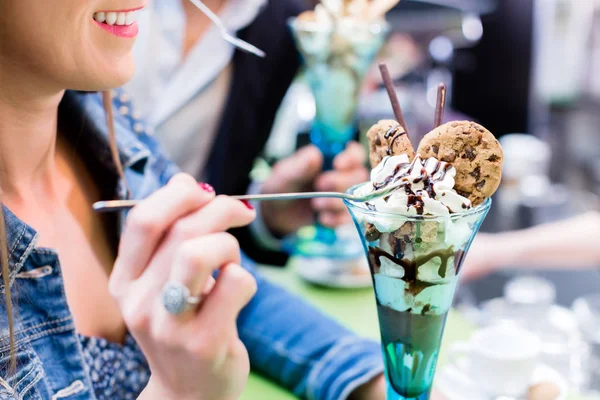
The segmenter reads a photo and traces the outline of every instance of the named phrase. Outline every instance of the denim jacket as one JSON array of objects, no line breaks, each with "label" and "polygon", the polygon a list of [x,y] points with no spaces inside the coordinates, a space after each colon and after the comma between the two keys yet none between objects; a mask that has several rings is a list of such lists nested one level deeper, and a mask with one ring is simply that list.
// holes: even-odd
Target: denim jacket
[{"label": "denim jacket", "polygon": [[[37,232],[4,207],[15,322],[17,357],[17,371],[10,371],[9,363],[8,327],[5,304],[0,299],[0,399],[95,399],[90,379],[84,365],[81,348],[64,290],[59,258],[55,250],[36,247]],[[239,333],[248,350],[253,369],[271,378],[301,398],[325,400],[344,400],[353,389],[383,372],[379,344],[357,337],[294,296],[261,278],[251,260],[243,256],[243,265],[257,278],[258,292],[238,318]],[[138,199],[146,197],[166,183],[179,169],[165,157],[143,122],[136,119],[127,95],[122,92],[115,92],[113,102],[115,110],[115,126],[119,150],[131,196]],[[118,180],[108,143],[104,113],[99,93],[66,92],[59,110],[60,119],[68,122],[65,135],[73,137],[82,159],[88,159],[103,175],[113,177],[118,184],[112,196],[123,198],[126,192],[124,183]]]}]

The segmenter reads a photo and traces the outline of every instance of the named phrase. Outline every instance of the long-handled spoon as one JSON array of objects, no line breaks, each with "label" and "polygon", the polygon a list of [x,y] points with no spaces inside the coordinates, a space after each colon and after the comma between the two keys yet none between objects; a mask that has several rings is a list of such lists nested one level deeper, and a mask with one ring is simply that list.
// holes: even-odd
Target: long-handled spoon
[{"label": "long-handled spoon", "polygon": [[225,27],[221,21],[215,13],[203,3],[199,0],[190,0],[190,2],[203,12],[217,27],[220,31],[222,38],[236,47],[242,50],[255,55],[262,58],[266,56],[265,52],[250,44],[230,34]]},{"label": "long-handled spoon", "polygon": [[[400,182],[399,184],[391,185],[388,187],[374,191],[362,196],[359,196],[341,192],[310,192],[290,193],[268,194],[230,196],[236,200],[256,201],[285,201],[302,199],[323,198],[336,198],[348,200],[354,202],[367,202],[377,198],[384,197],[388,195],[406,182]],[[136,206],[141,200],[110,200],[108,201],[100,201],[93,204],[93,209],[97,212],[115,212],[130,209]]]}]

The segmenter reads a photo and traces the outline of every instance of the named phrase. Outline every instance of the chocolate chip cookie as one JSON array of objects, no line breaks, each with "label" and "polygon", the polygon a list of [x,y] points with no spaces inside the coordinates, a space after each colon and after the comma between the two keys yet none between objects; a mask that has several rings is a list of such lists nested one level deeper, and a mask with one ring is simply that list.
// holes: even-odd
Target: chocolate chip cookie
[{"label": "chocolate chip cookie", "polygon": [[407,154],[410,160],[414,158],[415,152],[408,136],[400,124],[393,120],[382,120],[371,127],[367,134],[370,146],[370,164],[373,169],[387,156],[395,156],[403,154]]},{"label": "chocolate chip cookie", "polygon": [[438,160],[448,162],[456,169],[455,190],[461,195],[469,198],[473,205],[479,205],[496,191],[500,183],[502,172],[503,152],[499,143],[492,133],[479,124],[468,121],[453,121],[439,127],[425,135],[420,144],[417,151],[423,158],[436,157]]}]

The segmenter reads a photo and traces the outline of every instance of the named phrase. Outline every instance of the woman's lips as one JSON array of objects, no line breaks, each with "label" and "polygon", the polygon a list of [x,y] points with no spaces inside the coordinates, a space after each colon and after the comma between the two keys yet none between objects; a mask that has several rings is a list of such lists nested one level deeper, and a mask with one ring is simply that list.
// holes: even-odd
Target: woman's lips
[{"label": "woman's lips", "polygon": [[132,38],[138,35],[139,30],[137,22],[137,13],[141,8],[136,9],[119,11],[103,11],[94,13],[93,18],[94,22],[106,31],[119,37]]},{"label": "woman's lips", "polygon": [[139,29],[137,22],[135,22],[130,25],[109,25],[105,23],[101,23],[97,21],[93,21],[103,29],[119,37],[130,38],[136,37],[138,35]]}]

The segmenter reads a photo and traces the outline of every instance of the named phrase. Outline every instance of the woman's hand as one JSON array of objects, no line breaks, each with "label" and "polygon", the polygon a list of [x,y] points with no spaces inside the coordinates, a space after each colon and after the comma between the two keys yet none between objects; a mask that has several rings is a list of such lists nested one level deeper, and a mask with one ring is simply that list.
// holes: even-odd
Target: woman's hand
[{"label": "woman's hand", "polygon": [[[245,386],[249,372],[248,354],[237,333],[236,320],[239,312],[249,302],[256,290],[256,283],[252,276],[240,266],[240,252],[236,239],[224,232],[230,228],[244,226],[251,222],[255,215],[253,211],[240,202],[227,197],[215,197],[214,192],[201,189],[191,176],[181,174],[176,176],[163,188],[130,211],[122,237],[118,255],[110,281],[110,291],[117,300],[128,328],[141,347],[150,365],[152,377],[141,398],[182,400],[191,399],[237,399]],[[168,313],[161,303],[161,291],[167,281],[182,283],[188,287],[192,296],[202,296],[198,307],[176,316]],[[218,270],[216,282],[211,275]]]},{"label": "woman's hand", "polygon": [[[321,153],[316,147],[311,145],[303,148],[290,157],[279,162],[274,167],[271,175],[263,185],[262,193],[275,193],[313,191],[337,191],[342,192],[354,185],[368,180],[369,172],[365,166],[366,158],[366,153],[362,146],[355,142],[351,142],[344,151],[337,156],[334,161],[334,167],[333,171],[322,172],[323,158]],[[319,222],[327,226],[334,227],[351,221],[350,216],[340,199],[323,199],[269,202],[261,202],[262,212],[265,223],[273,233],[281,236],[294,232],[299,228],[314,223],[314,213],[319,211]]]}]

